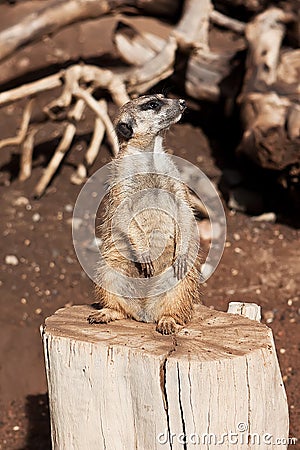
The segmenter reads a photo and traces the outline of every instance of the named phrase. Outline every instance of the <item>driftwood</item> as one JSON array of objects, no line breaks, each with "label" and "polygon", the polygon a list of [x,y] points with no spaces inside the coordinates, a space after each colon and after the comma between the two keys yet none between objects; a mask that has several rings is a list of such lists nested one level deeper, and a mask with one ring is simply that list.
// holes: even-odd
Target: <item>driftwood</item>
[{"label": "driftwood", "polygon": [[263,448],[286,449],[288,438],[288,407],[271,330],[260,322],[260,309],[256,304],[232,303],[227,313],[211,310],[205,307],[198,307],[193,321],[176,335],[163,337],[154,331],[154,324],[147,324],[130,320],[91,326],[86,320],[92,309],[87,306],[75,306],[59,310],[46,320],[45,326],[41,329],[44,346],[49,396],[53,450],[70,450],[132,449],[145,450],[166,448],[179,449],[203,448],[208,449],[222,448],[227,449]]},{"label": "driftwood", "polygon": [[[115,32],[115,45],[124,61],[134,66],[117,73],[91,65],[75,65],[43,79],[30,83],[0,94],[0,106],[28,97],[35,97],[39,93],[59,87],[63,87],[62,94],[43,109],[51,120],[65,120],[65,130],[50,162],[34,191],[34,196],[38,197],[42,195],[72,144],[77,127],[86,106],[92,109],[96,116],[93,137],[84,160],[71,177],[71,182],[80,183],[86,179],[88,169],[97,156],[105,131],[115,156],[118,151],[118,144],[105,104],[94,99],[93,93],[99,88],[108,90],[115,104],[119,106],[129,100],[130,96],[144,93],[160,81],[168,77],[176,70],[175,61],[177,51],[186,54],[186,58],[190,60],[186,83],[187,92],[197,98],[206,98],[216,101],[220,95],[218,85],[224,75],[228,74],[230,57],[211,54],[208,44],[208,32],[210,17],[222,24],[239,28],[241,33],[241,24],[220,14],[212,16],[213,8],[210,0],[200,4],[197,0],[187,0],[180,21],[166,41],[150,33],[139,33],[126,23],[120,23]],[[38,11],[37,14],[28,16],[16,26],[7,29],[0,33],[0,59],[27,42],[35,40],[43,33],[53,32],[66,25],[79,20],[104,15],[128,5],[125,1],[111,2],[96,2],[92,0],[77,1],[73,0],[68,2],[56,1]],[[0,141],[0,148],[9,145],[19,145],[21,149],[21,160],[19,178],[23,181],[30,176],[35,134],[42,125],[30,122],[32,107],[25,108],[22,124],[16,137]],[[165,0],[154,3],[141,0],[131,5],[151,13],[162,13],[176,9],[176,4]],[[73,98],[77,99],[75,106],[71,108]]]},{"label": "driftwood", "polygon": [[[299,161],[299,50],[281,51],[282,40],[286,31],[286,23],[294,19],[294,15],[277,8],[269,9],[252,20],[247,26],[242,22],[225,15],[214,7],[211,0],[186,0],[183,5],[181,17],[167,38],[163,39],[151,33],[138,31],[126,20],[120,21],[114,32],[114,43],[121,59],[131,66],[116,70],[110,70],[82,63],[71,66],[52,75],[5,92],[0,93],[0,107],[24,98],[30,99],[16,136],[0,141],[0,148],[10,145],[19,145],[21,153],[19,179],[24,180],[30,176],[35,134],[44,125],[33,120],[34,99],[39,93],[61,87],[62,94],[45,107],[44,111],[50,120],[64,122],[64,131],[59,144],[33,194],[38,197],[42,195],[64,157],[70,149],[85,108],[89,107],[95,114],[93,136],[83,160],[71,178],[73,183],[82,183],[87,177],[89,168],[94,162],[105,133],[114,155],[118,152],[118,146],[105,101],[95,99],[94,92],[105,89],[109,92],[114,103],[119,106],[134,96],[143,94],[161,81],[174,74],[174,82],[178,81],[185,88],[186,94],[198,100],[217,102],[224,97],[233,108],[238,93],[239,83],[226,85],[234,68],[235,51],[220,52],[211,50],[209,40],[209,30],[212,24],[228,29],[240,35],[245,33],[249,47],[246,73],[243,89],[239,99],[244,132],[238,151],[246,155],[263,167],[279,170],[290,166],[294,174]],[[181,2],[177,0],[104,0],[54,0],[21,20],[18,24],[0,32],[0,60],[6,58],[14,51],[28,43],[36,41],[46,34],[55,32],[72,23],[126,10],[135,13],[142,11],[144,14],[166,16],[173,19],[180,10]],[[248,9],[257,10],[263,7],[262,1],[250,0],[243,5]],[[225,0],[222,11],[227,9]]]},{"label": "driftwood", "polygon": [[[185,4],[182,18],[172,32],[172,36],[176,39],[177,47],[181,54],[180,65],[186,60],[185,85],[186,94],[199,100],[205,100],[216,102],[222,97],[221,83],[229,75],[233,68],[232,62],[235,52],[229,52],[222,54],[212,52],[209,47],[209,26],[210,22],[226,27],[238,33],[244,33],[245,26],[242,22],[231,19],[218,12],[214,11],[210,0],[202,2],[195,0],[188,0]],[[115,32],[115,43],[121,58],[126,62],[131,64],[140,65],[152,59],[155,53],[159,53],[163,45],[163,39],[158,39],[152,34],[139,32],[131,25],[120,23]],[[233,98],[237,93],[231,92]]]},{"label": "driftwood", "polygon": [[85,20],[100,17],[121,11],[129,7],[134,8],[136,12],[143,11],[147,14],[164,16],[176,13],[180,2],[175,0],[157,0],[153,1],[141,0],[100,0],[53,0],[26,17],[17,24],[0,32],[0,61],[6,58],[19,48],[31,42],[37,41],[45,35],[56,32],[62,28],[74,23]]},{"label": "driftwood", "polygon": [[244,133],[238,149],[239,153],[247,156],[261,167],[279,171],[287,167],[292,167],[300,163],[299,145],[300,141],[300,105],[299,101],[300,87],[299,79],[300,67],[300,50],[295,50],[284,53],[281,50],[282,41],[286,31],[286,24],[294,19],[294,16],[277,8],[270,8],[258,16],[246,26],[246,36],[249,46],[243,90],[239,98],[239,102],[241,106],[241,116],[244,128]]},{"label": "driftwood", "polygon": [[[43,109],[54,121],[56,116],[60,116],[61,112],[69,109],[73,98],[77,98],[76,104],[68,111],[65,130],[60,143],[42,177],[35,188],[34,195],[40,198],[70,147],[76,132],[76,124],[81,118],[86,105],[90,107],[96,115],[97,129],[99,128],[99,119],[103,123],[114,153],[118,153],[118,145],[112,124],[107,114],[106,108],[101,106],[92,96],[92,92],[99,87],[108,89],[116,104],[120,105],[129,100],[125,87],[124,80],[110,71],[87,65],[75,65],[57,74],[0,94],[0,106],[20,99],[29,95],[33,95],[46,90],[50,90],[56,87],[64,85],[63,91],[60,97],[49,104]],[[17,142],[22,145],[22,154],[19,178],[23,180],[30,176],[32,151],[34,143],[33,139],[37,125],[29,126],[29,121],[32,108],[28,106],[25,110],[20,131],[16,137],[4,140],[4,144],[0,142],[0,147],[4,145],[13,145]],[[95,160],[95,140],[91,145],[93,149],[89,154],[89,161]],[[78,83],[90,84],[92,81],[94,86],[83,89]],[[97,135],[97,144],[100,141]]]}]

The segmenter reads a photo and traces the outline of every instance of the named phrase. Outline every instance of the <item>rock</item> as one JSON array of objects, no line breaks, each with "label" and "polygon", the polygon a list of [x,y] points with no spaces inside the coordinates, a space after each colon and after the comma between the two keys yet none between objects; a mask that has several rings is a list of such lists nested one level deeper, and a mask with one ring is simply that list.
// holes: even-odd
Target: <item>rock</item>
[{"label": "rock", "polygon": [[264,221],[272,223],[275,223],[277,218],[276,214],[273,212],[267,212],[269,213],[264,213],[258,216],[254,216],[250,219],[253,221],[261,222]]},{"label": "rock", "polygon": [[34,213],[32,217],[33,222],[37,223],[38,222],[40,221],[41,217],[39,213]]},{"label": "rock", "polygon": [[72,212],[73,210],[73,205],[69,204],[68,204],[64,206],[64,210],[67,212]]},{"label": "rock", "polygon": [[228,207],[235,211],[244,212],[252,214],[260,214],[263,210],[263,200],[259,193],[254,192],[242,187],[238,187],[233,189],[229,192],[229,196]]},{"label": "rock", "polygon": [[270,310],[263,312],[263,317],[265,321],[267,324],[272,323],[275,317],[275,315],[274,311]]},{"label": "rock", "polygon": [[28,198],[24,197],[25,196],[21,196],[19,197],[13,202],[13,206],[25,206],[29,204],[29,202]]},{"label": "rock", "polygon": [[6,255],[5,260],[5,262],[6,264],[15,266],[19,264],[19,262],[18,258],[14,255]]}]

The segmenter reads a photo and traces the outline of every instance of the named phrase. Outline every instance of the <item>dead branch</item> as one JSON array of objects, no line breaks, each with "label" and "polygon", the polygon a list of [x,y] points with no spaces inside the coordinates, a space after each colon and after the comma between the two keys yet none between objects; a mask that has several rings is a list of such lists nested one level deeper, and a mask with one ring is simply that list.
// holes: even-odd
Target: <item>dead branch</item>
[{"label": "dead branch", "polygon": [[[70,148],[72,142],[76,132],[76,127],[74,123],[69,123],[66,127],[62,138],[49,164],[45,170],[43,175],[36,186],[34,190],[34,196],[37,198],[41,197],[49,183],[59,166],[66,154]],[[74,120],[79,121],[81,118],[85,108],[85,103],[83,100],[79,99],[76,103],[71,113]]]},{"label": "dead branch", "polygon": [[218,54],[211,51],[203,49],[204,50],[198,49],[190,58],[188,62],[186,74],[185,87],[187,94],[194,98],[208,101],[217,102],[221,96],[221,81],[228,76],[232,70],[232,66],[231,61],[235,53],[222,54]]},{"label": "dead branch", "polygon": [[19,23],[0,32],[0,60],[4,59],[21,47],[31,42],[37,41],[47,34],[53,33],[73,23],[89,19],[98,18],[111,13],[115,13],[129,7],[144,11],[149,14],[160,15],[166,15],[175,14],[178,9],[179,0],[127,0],[55,0],[36,11],[24,17]]},{"label": "dead branch", "polygon": [[[69,112],[69,119],[76,121],[80,120],[85,105],[89,106],[104,125],[114,155],[118,154],[118,144],[112,123],[105,109],[94,98],[91,94],[97,88],[107,89],[110,93],[114,102],[119,106],[126,102],[130,99],[126,91],[142,93],[172,72],[175,55],[176,41],[172,37],[152,60],[147,62],[144,66],[125,71],[122,75],[118,75],[109,70],[99,68],[95,66],[85,65],[75,65],[61,71],[57,74],[0,94],[0,104],[6,104],[29,95],[33,96],[42,91],[51,89],[60,86],[64,86],[61,95],[44,108],[45,112],[55,121],[61,112],[68,110],[74,97],[79,99],[73,111]],[[46,188],[70,147],[76,132],[76,123],[68,123],[61,141],[34,192],[36,197],[40,197],[44,192]],[[32,150],[29,146],[33,140],[33,136],[27,139],[24,152],[27,160],[31,157]],[[95,138],[91,149],[88,156],[93,158],[97,139]],[[83,168],[79,166],[80,177],[84,174]],[[25,173],[22,168],[20,176],[25,177]],[[86,89],[80,85],[91,87]],[[100,125],[96,121],[98,130]]]},{"label": "dead branch", "polygon": [[137,31],[137,29],[130,24],[123,21],[119,21],[114,32],[114,37],[113,41],[122,60],[128,64],[135,66],[141,66],[161,52],[166,43],[165,40],[151,33]]},{"label": "dead branch", "polygon": [[244,133],[237,152],[246,155],[261,167],[280,171],[287,167],[300,162],[299,147],[300,129],[299,96],[300,88],[298,71],[299,67],[299,51],[290,51],[286,57],[280,53],[282,41],[286,31],[285,23],[294,19],[292,15],[277,8],[270,8],[258,16],[246,26],[246,35],[249,45],[247,60],[247,66],[243,89],[239,99],[241,106],[241,116],[244,128]]},{"label": "dead branch", "polygon": [[25,138],[21,144],[21,153],[20,170],[19,175],[18,177],[20,181],[24,181],[30,177],[31,176],[32,168],[32,158],[34,146],[34,139],[35,135],[38,130],[36,127],[32,127],[28,132]]},{"label": "dead branch", "polygon": [[287,123],[287,129],[288,137],[291,141],[295,141],[296,143],[296,139],[299,139],[300,135],[300,105],[295,103],[293,103],[290,107],[288,112]]},{"label": "dead branch", "polygon": [[7,146],[17,145],[21,145],[24,141],[25,140],[29,125],[31,116],[32,114],[33,104],[34,102],[32,98],[26,105],[24,111],[23,116],[18,134],[16,136],[4,139],[0,141],[0,149]]},{"label": "dead branch", "polygon": [[123,2],[104,0],[105,1],[91,0],[74,0],[64,1],[58,0],[52,2],[45,7],[27,16],[17,24],[5,30],[0,33],[0,60],[2,60],[20,47],[40,38],[44,35],[55,32],[64,27],[80,20],[102,16],[112,11],[112,3],[116,6]]},{"label": "dead branch", "polygon": [[295,100],[295,101],[299,98],[300,90],[299,76],[300,72],[300,48],[295,50],[286,50],[281,54],[277,71],[277,78],[274,84],[275,90],[281,95],[286,95]]},{"label": "dead branch", "polygon": [[210,14],[210,18],[212,23],[219,26],[223,27],[232,31],[239,34],[244,34],[246,25],[245,23],[225,15],[218,11],[213,9]]},{"label": "dead branch", "polygon": [[126,81],[127,91],[131,94],[142,94],[162,80],[166,78],[172,74],[174,70],[175,55],[177,48],[177,44],[175,39],[171,35],[160,53],[159,53],[153,58],[149,60],[141,67],[139,67],[127,74]]},{"label": "dead branch", "polygon": [[243,92],[249,92],[264,89],[274,83],[277,77],[277,69],[281,44],[286,31],[286,23],[294,19],[293,15],[278,8],[271,8],[257,16],[254,20],[247,25],[245,32],[249,47],[248,55],[246,65],[246,74]]},{"label": "dead branch", "polygon": [[78,86],[74,90],[74,95],[79,98],[83,100],[94,112],[98,118],[102,121],[104,125],[106,130],[106,134],[110,144],[111,144],[111,148],[114,156],[116,156],[119,150],[118,141],[113,125],[107,113],[100,103],[95,100],[93,96],[83,89]]},{"label": "dead branch", "polygon": [[[210,1],[206,0],[205,5],[197,0],[188,0],[185,5],[184,15],[177,26],[173,31],[170,39],[175,38],[177,42],[169,40],[170,49],[167,53],[168,44],[162,49],[163,41],[156,43],[156,50],[151,42],[152,38],[149,34],[139,32],[129,24],[122,24],[117,27],[115,41],[119,53],[124,61],[133,63],[138,66],[144,64],[142,68],[136,71],[141,84],[139,88],[135,77],[130,78],[127,85],[129,93],[141,93],[153,85],[142,84],[141,80],[144,76],[153,81],[155,76],[157,82],[177,70],[174,66],[176,52],[178,48],[187,52],[185,88],[188,95],[197,99],[213,101],[218,101],[221,95],[221,81],[228,76],[233,68],[231,62],[235,52],[220,54],[212,52],[208,46],[208,31],[209,21],[212,14],[212,6]],[[223,25],[227,18],[221,14],[216,16],[223,19]],[[238,23],[239,32],[244,28],[243,24]],[[166,65],[166,69],[163,73],[162,62]],[[236,92],[232,90],[233,98]],[[155,51],[157,56],[152,57]],[[134,88],[130,89],[132,84]]]},{"label": "dead branch", "polygon": [[[0,106],[27,97],[34,97],[41,92],[61,87],[61,94],[44,108],[51,120],[67,117],[67,124],[59,145],[35,190],[36,196],[41,196],[70,147],[76,133],[77,123],[81,118],[84,109],[87,105],[96,115],[93,137],[84,159],[72,176],[72,181],[79,183],[86,178],[88,169],[95,160],[105,133],[115,156],[118,151],[118,142],[104,101],[98,101],[92,96],[96,89],[106,89],[110,94],[114,103],[119,106],[130,100],[130,96],[142,94],[177,70],[177,64],[185,67],[185,89],[189,96],[215,102],[222,96],[223,80],[231,75],[233,52],[220,54],[212,51],[209,46],[209,26],[211,22],[240,34],[245,32],[249,45],[249,53],[247,61],[247,74],[240,99],[245,128],[242,144],[249,149],[253,146],[270,146],[274,135],[270,132],[271,127],[277,130],[287,124],[286,136],[293,141],[298,134],[299,106],[293,97],[297,81],[298,69],[294,72],[292,91],[288,94],[291,84],[287,87],[286,78],[287,65],[279,58],[281,42],[285,32],[285,24],[293,16],[274,7],[257,17],[245,28],[245,24],[215,11],[210,0],[185,0],[183,15],[166,41],[150,33],[141,33],[125,22],[120,22],[115,31],[115,43],[121,58],[133,66],[121,73],[86,64],[77,64],[43,79],[0,94]],[[171,14],[179,5],[180,1],[162,0],[103,0],[57,0],[39,10],[35,16],[25,17],[19,24],[0,33],[0,60],[22,45],[38,38],[43,34],[55,31],[71,23],[93,17],[98,17],[127,6],[153,13],[165,10]],[[0,141],[0,148],[12,142],[22,146],[20,177],[24,179],[30,175],[34,134],[26,108],[18,136],[12,140]],[[267,97],[264,91],[267,85],[276,90]],[[296,59],[294,54],[285,57],[287,64]],[[234,102],[236,92],[233,90],[226,95]],[[205,213],[198,204],[195,209]],[[266,133],[272,138],[267,144]],[[70,110],[74,98],[77,104]],[[278,109],[273,113],[274,105]]]},{"label": "dead branch", "polygon": [[210,0],[202,0],[200,3],[199,0],[187,0],[184,4],[184,11],[181,19],[173,32],[173,34],[176,38],[179,48],[183,49],[194,48],[208,48],[208,36],[209,18],[213,7]]},{"label": "dead branch", "polygon": [[36,95],[41,92],[47,91],[62,86],[62,77],[65,71],[61,71],[56,74],[49,76],[37,81],[32,82],[10,90],[0,93],[0,105],[2,106],[24,98],[29,97]]},{"label": "dead branch", "polygon": [[[94,162],[99,152],[102,141],[104,137],[105,131],[105,127],[102,120],[98,117],[96,117],[95,122],[93,134],[90,144],[85,154],[84,161],[78,165],[76,172],[72,175],[70,180],[74,184],[79,185],[83,183],[86,179],[88,174],[88,170]],[[99,106],[107,115],[107,104],[105,100],[101,99],[99,102]]]}]

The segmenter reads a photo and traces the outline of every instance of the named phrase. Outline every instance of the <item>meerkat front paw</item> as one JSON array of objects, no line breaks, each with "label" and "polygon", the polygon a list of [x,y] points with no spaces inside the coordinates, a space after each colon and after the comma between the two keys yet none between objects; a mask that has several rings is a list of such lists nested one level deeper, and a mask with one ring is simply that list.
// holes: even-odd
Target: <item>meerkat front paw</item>
[{"label": "meerkat front paw", "polygon": [[155,330],[164,335],[168,335],[176,333],[179,329],[179,325],[178,325],[173,317],[169,316],[164,316],[159,319]]},{"label": "meerkat front paw", "polygon": [[185,255],[178,255],[173,265],[175,278],[176,277],[179,280],[183,279],[187,272],[187,256]]},{"label": "meerkat front paw", "polygon": [[119,320],[125,318],[125,315],[119,311],[112,309],[108,308],[104,308],[100,310],[90,315],[89,315],[88,319],[87,319],[90,324],[97,323],[107,323],[115,320]]},{"label": "meerkat front paw", "polygon": [[151,260],[150,253],[151,252],[147,251],[141,254],[139,259],[141,266],[141,268],[145,275],[145,277],[149,278],[153,276],[154,275],[154,271],[153,264]]}]

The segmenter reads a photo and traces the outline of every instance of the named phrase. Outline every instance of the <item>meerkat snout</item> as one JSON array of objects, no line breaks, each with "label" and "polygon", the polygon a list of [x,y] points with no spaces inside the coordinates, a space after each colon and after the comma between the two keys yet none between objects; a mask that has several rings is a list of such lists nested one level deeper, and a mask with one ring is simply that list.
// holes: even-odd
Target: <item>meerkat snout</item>
[{"label": "meerkat snout", "polygon": [[182,109],[183,110],[187,109],[186,108],[186,103],[184,99],[179,99],[178,101],[180,106]]}]

